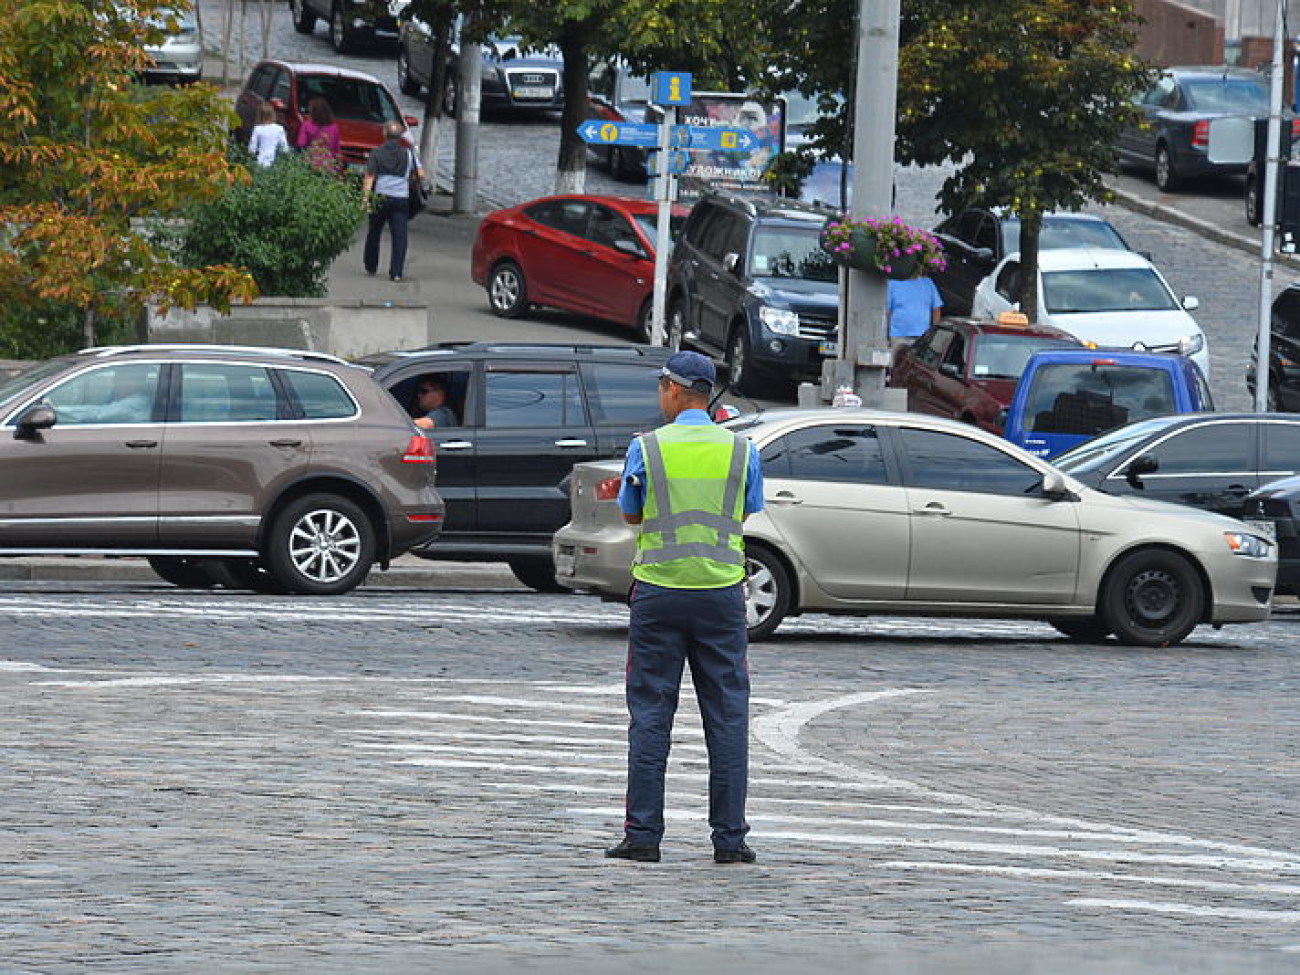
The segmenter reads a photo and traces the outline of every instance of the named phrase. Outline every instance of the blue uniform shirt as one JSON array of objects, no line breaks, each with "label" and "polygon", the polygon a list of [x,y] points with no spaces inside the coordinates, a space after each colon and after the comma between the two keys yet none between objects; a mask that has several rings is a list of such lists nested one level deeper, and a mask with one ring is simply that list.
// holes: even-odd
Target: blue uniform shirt
[{"label": "blue uniform shirt", "polygon": [[[639,515],[644,508],[646,471],[640,440],[634,438],[628,447],[618,499],[620,509],[626,514]],[[763,510],[763,473],[757,449],[750,442],[748,454],[748,467],[744,505],[744,514],[750,514]],[[689,425],[711,425],[713,421],[704,410],[689,409],[681,412],[674,422]],[[634,477],[637,483],[632,483]]]},{"label": "blue uniform shirt", "polygon": [[925,333],[931,325],[932,309],[942,308],[942,299],[933,281],[925,276],[901,281],[889,279],[887,287],[887,297],[889,313],[889,333],[891,338],[917,337]]}]

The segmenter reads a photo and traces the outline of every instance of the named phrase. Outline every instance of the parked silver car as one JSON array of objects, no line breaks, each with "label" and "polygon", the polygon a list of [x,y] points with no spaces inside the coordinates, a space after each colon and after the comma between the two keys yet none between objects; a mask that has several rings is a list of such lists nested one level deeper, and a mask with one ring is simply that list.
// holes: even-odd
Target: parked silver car
[{"label": "parked silver car", "polygon": [[144,73],[146,80],[176,83],[192,83],[202,79],[204,53],[202,23],[199,6],[196,2],[191,5],[181,4],[160,10],[150,21],[151,26],[164,31],[160,44],[145,46],[145,52],[151,59],[151,63]]},{"label": "parked silver car", "polygon": [[[861,410],[779,411],[740,417],[727,424],[755,441],[764,460],[766,509],[745,521],[751,640],[768,637],[787,615],[810,612],[1040,619],[1072,638],[1096,642],[1113,633],[1124,644],[1161,647],[1181,642],[1197,625],[1257,621],[1268,617],[1277,569],[1275,544],[1237,520],[1172,504],[1101,494],[987,431],[941,418]],[[553,539],[558,582],[620,600],[629,593],[636,529],[623,523],[615,501],[622,469],[616,461],[576,464],[571,481],[572,520]]]}]

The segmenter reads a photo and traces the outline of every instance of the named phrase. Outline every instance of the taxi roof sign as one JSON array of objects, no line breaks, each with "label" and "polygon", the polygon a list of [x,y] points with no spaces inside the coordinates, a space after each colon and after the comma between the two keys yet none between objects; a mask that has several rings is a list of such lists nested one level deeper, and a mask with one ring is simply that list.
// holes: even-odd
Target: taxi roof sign
[{"label": "taxi roof sign", "polygon": [[1028,317],[1024,313],[1013,311],[1004,311],[998,314],[997,319],[998,324],[1012,326],[1028,327],[1029,323]]}]

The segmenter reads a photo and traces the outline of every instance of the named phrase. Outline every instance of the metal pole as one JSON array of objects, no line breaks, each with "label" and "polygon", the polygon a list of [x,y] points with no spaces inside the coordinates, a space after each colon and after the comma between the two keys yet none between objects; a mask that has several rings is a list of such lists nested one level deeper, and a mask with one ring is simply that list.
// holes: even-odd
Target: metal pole
[{"label": "metal pole", "polygon": [[1241,64],[1241,0],[1227,0],[1223,19],[1224,29],[1224,51],[1225,63],[1231,65]]},{"label": "metal pole", "polygon": [[452,209],[456,213],[473,213],[476,207],[478,173],[477,169],[480,120],[482,63],[480,44],[463,42],[460,47],[456,136]]},{"label": "metal pole", "polygon": [[1270,114],[1268,118],[1264,185],[1258,327],[1256,343],[1255,411],[1266,412],[1268,401],[1271,333],[1270,329],[1273,286],[1273,257],[1276,233],[1282,117],[1282,97],[1284,81],[1284,25],[1286,0],[1277,0],[1271,71]]},{"label": "metal pole", "polygon": [[652,345],[661,346],[666,344],[666,290],[668,255],[671,244],[670,230],[672,204],[676,197],[677,180],[671,169],[670,161],[673,153],[670,147],[672,130],[678,119],[678,110],[676,106],[665,106],[664,116],[659,128],[658,144],[659,148],[658,157],[659,171],[655,178],[655,198],[657,202],[657,226],[652,299],[652,321],[649,339]]}]

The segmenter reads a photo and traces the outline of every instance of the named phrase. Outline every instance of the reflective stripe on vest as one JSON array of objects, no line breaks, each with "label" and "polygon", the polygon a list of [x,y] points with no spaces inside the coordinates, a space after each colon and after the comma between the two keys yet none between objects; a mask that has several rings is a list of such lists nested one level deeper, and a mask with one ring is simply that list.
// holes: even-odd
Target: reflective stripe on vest
[{"label": "reflective stripe on vest", "polygon": [[[732,585],[744,578],[744,547],[742,529],[743,494],[748,464],[748,439],[713,426],[671,425],[640,438],[647,474],[645,517],[639,538],[634,577],[651,583],[680,588],[706,588]],[[706,461],[693,476],[682,471],[682,458],[670,455],[688,453]],[[713,538],[700,538],[700,528]],[[727,450],[725,467],[720,451]],[[710,452],[702,456],[700,448]]]}]

